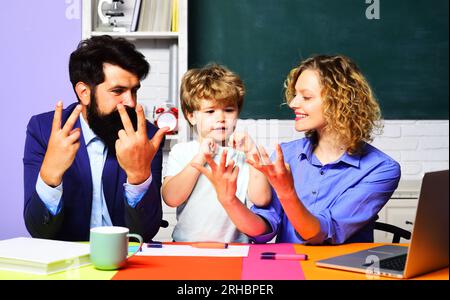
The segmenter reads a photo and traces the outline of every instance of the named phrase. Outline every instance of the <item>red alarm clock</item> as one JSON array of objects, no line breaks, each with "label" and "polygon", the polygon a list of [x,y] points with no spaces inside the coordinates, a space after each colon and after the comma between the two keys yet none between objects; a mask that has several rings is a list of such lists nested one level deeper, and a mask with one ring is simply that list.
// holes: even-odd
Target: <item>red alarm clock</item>
[{"label": "red alarm clock", "polygon": [[161,128],[165,127],[169,127],[167,134],[175,134],[178,129],[178,109],[170,103],[165,103],[161,105],[154,108],[153,115],[154,123],[157,127]]}]

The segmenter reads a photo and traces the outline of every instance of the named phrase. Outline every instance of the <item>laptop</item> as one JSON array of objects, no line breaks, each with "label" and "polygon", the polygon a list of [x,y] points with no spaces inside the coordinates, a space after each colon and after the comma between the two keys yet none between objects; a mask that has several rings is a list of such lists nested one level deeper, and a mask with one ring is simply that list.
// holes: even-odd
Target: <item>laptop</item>
[{"label": "laptop", "polygon": [[378,275],[399,278],[409,278],[449,266],[449,169],[444,171],[430,172],[424,175],[421,188],[411,241],[409,247],[397,245],[386,245],[375,247],[365,250],[317,261],[316,266],[364,273],[372,275]]}]

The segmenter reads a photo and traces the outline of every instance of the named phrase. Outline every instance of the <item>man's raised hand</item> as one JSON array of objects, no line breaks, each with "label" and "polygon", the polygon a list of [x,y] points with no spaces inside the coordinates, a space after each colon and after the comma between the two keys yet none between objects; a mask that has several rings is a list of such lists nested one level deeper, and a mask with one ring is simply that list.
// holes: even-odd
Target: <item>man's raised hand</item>
[{"label": "man's raised hand", "polygon": [[144,111],[140,104],[136,105],[137,123],[137,131],[134,130],[132,123],[127,113],[125,108],[122,104],[118,104],[117,108],[121,118],[124,128],[118,132],[118,138],[115,145],[117,158],[120,165],[127,175],[128,181],[131,184],[140,184],[149,178],[151,174],[151,163],[158,150],[161,143],[166,132],[170,130],[170,127],[165,127],[158,130],[151,140],[148,139],[147,134],[146,121]]},{"label": "man's raised hand", "polygon": [[82,110],[81,105],[77,105],[61,129],[63,104],[61,100],[56,104],[52,126],[51,133],[47,149],[40,171],[40,175],[43,181],[48,185],[54,187],[58,186],[61,182],[63,176],[66,171],[72,164],[80,145],[79,139],[80,137],[80,128],[73,128]]}]

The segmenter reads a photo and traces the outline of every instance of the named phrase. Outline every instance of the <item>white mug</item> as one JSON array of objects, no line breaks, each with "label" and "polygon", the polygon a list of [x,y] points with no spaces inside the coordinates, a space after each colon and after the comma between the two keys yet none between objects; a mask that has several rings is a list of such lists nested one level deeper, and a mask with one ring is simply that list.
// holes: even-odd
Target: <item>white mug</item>
[{"label": "white mug", "polygon": [[[111,226],[105,226],[101,227],[95,227],[90,230],[90,259],[95,268],[103,270],[115,270],[124,267],[128,258],[136,254],[141,248],[143,244],[143,240],[141,235],[129,233],[129,229],[125,227]],[[128,246],[130,237],[138,239],[140,244],[137,250],[132,254],[128,256]]]}]

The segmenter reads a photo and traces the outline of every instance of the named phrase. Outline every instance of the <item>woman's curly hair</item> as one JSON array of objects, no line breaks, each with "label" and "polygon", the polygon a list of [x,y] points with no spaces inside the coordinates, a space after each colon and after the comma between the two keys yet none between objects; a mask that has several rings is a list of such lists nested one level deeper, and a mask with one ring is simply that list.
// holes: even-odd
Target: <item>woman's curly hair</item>
[{"label": "woman's curly hair", "polygon": [[[363,142],[369,142],[373,140],[372,134],[373,130],[382,128],[380,107],[367,81],[354,62],[342,55],[331,56],[321,55],[317,55],[305,60],[297,67],[291,70],[285,82],[285,97],[288,105],[295,96],[295,85],[300,74],[306,70],[315,70],[319,75],[322,89],[321,94],[323,101],[323,111],[326,122],[326,129],[335,132],[340,140],[348,147],[347,152],[351,154],[358,153],[362,150]],[[311,138],[317,142],[317,133],[313,130],[306,132],[306,136]]]}]

